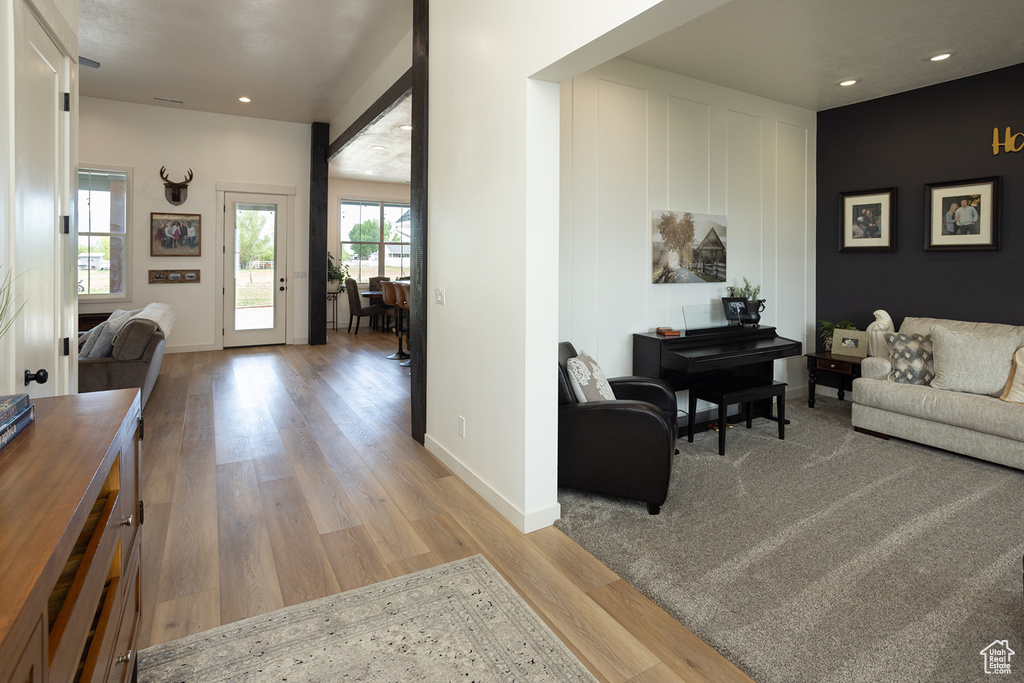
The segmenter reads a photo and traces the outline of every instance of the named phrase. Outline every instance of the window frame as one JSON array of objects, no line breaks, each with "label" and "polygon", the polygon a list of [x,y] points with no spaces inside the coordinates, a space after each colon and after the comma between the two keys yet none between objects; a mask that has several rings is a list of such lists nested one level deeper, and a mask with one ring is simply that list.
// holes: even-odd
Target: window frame
[{"label": "window frame", "polygon": [[[403,276],[407,277],[411,276],[411,233],[408,241],[389,241],[384,239],[385,209],[389,207],[397,207],[403,209],[403,215],[411,211],[411,202],[390,200],[339,197],[336,205],[338,210],[338,242],[339,250],[338,257],[340,263],[346,263],[347,259],[343,258],[345,253],[346,245],[355,245],[360,244],[377,246],[377,277],[385,276],[387,264],[386,245],[398,245],[402,247],[401,253],[409,254],[410,264]],[[377,242],[344,240],[342,233],[341,217],[342,207],[347,204],[357,204],[363,206],[376,205],[378,209],[377,217],[379,230]],[[358,277],[354,277],[350,274],[358,283],[362,284]]]},{"label": "window frame", "polygon": [[[78,270],[78,249],[79,241],[82,236],[94,236],[98,238],[115,236],[123,239],[123,266],[122,279],[123,287],[121,293],[100,293],[94,294],[78,293],[78,300],[82,303],[128,302],[132,300],[131,294],[133,277],[132,264],[133,200],[133,167],[101,164],[79,164],[75,173],[76,210],[75,261],[74,265],[76,274]],[[123,234],[106,231],[96,231],[84,230],[79,220],[82,211],[80,195],[79,175],[83,173],[121,174],[125,175],[125,230]]]}]

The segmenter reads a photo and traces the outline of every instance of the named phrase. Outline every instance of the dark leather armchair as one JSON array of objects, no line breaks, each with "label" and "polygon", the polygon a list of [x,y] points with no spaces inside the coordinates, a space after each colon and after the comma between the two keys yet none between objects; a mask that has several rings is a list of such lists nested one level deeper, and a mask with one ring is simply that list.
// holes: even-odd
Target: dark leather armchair
[{"label": "dark leather armchair", "polygon": [[565,362],[578,354],[571,343],[563,342],[559,345],[559,394],[558,474],[559,486],[646,502],[650,514],[658,514],[667,496],[673,458],[675,452],[677,403],[673,390],[661,380],[641,377],[609,378],[617,400],[580,403],[575,398]]}]

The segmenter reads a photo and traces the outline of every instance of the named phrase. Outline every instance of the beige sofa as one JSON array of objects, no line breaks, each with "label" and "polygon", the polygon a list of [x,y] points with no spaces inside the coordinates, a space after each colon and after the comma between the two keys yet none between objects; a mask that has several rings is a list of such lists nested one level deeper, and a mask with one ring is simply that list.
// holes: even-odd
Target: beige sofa
[{"label": "beige sofa", "polygon": [[[869,326],[869,355],[862,363],[862,377],[853,382],[852,424],[859,429],[909,440],[1024,470],[1024,404],[1000,400],[1013,369],[1013,352],[1024,343],[1024,327],[927,318],[906,318],[897,332],[901,335],[926,335],[934,341],[933,359],[936,377],[927,383],[915,384],[894,381],[890,352],[884,333],[895,331],[892,319],[885,311],[875,311],[876,321]],[[987,386],[978,385],[982,374],[988,374]],[[1000,375],[1004,386],[997,386]],[[897,364],[906,367],[898,357]]]}]

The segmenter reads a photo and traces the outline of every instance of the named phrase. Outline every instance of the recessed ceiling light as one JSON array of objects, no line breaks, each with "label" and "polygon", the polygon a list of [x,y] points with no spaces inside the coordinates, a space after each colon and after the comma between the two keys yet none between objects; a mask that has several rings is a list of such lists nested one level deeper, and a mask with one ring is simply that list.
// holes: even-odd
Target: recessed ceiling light
[{"label": "recessed ceiling light", "polygon": [[933,62],[937,62],[945,60],[951,57],[953,53],[949,52],[943,52],[945,53],[940,53],[933,56],[928,59]]},{"label": "recessed ceiling light", "polygon": [[245,103],[250,103],[251,99],[248,97],[243,96],[238,98],[240,102]]},{"label": "recessed ceiling light", "polygon": [[382,150],[385,149],[385,146],[381,145],[374,145],[373,144],[372,149],[378,150]]},{"label": "recessed ceiling light", "polygon": [[412,125],[408,124],[404,125],[401,125],[399,128],[404,131],[410,131],[413,129]]},{"label": "recessed ceiling light", "polygon": [[838,86],[848,87],[857,84],[860,80],[856,78],[852,78],[850,79],[845,79],[838,82]]},{"label": "recessed ceiling light", "polygon": [[374,171],[370,170],[365,170],[364,173],[366,175],[373,175],[374,173]]}]

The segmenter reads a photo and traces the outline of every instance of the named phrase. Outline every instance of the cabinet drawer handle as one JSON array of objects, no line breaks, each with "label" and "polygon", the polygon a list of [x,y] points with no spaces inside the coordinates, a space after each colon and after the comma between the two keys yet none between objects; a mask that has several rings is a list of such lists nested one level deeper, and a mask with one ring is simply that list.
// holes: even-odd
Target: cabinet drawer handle
[{"label": "cabinet drawer handle", "polygon": [[831,364],[830,365],[830,369],[835,369],[836,367],[837,366],[833,363]]},{"label": "cabinet drawer handle", "polygon": [[121,526],[131,527],[134,522],[134,515],[129,515],[129,516],[121,518]]},{"label": "cabinet drawer handle", "polygon": [[126,663],[130,663],[134,652],[130,649],[125,653],[118,656],[117,663],[119,664]]}]

